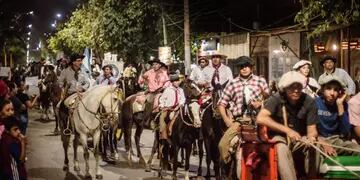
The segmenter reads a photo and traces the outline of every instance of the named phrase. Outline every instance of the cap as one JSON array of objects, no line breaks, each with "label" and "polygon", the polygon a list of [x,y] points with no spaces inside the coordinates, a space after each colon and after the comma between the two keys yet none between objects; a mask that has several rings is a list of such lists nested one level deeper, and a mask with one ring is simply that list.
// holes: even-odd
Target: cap
[{"label": "cap", "polygon": [[306,77],[298,72],[294,71],[290,71],[282,75],[282,76],[279,81],[278,86],[279,90],[283,92],[285,88],[289,87],[290,86],[295,83],[299,83],[303,85],[303,87],[306,80]]},{"label": "cap", "polygon": [[338,76],[334,75],[327,75],[323,78],[319,79],[319,85],[321,85],[322,86],[331,82],[338,82],[341,86],[344,89],[348,87],[346,85]]},{"label": "cap", "polygon": [[293,70],[297,70],[303,66],[307,64],[311,66],[312,64],[310,61],[306,60],[302,60],[298,61],[293,67]]}]

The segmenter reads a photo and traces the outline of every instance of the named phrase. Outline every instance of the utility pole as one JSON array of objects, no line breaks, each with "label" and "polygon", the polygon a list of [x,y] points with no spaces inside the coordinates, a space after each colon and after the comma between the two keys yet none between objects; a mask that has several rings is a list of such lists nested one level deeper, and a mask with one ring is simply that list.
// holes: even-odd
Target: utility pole
[{"label": "utility pole", "polygon": [[163,31],[164,45],[165,46],[167,46],[168,42],[167,44],[167,35],[166,24],[164,16],[164,12],[162,8],[162,14],[161,18],[162,18]]},{"label": "utility pole", "polygon": [[184,51],[185,57],[184,61],[185,59],[185,73],[186,75],[190,74],[190,63],[191,59],[190,48],[190,31],[189,14],[189,0],[184,0],[184,42],[185,46]]}]

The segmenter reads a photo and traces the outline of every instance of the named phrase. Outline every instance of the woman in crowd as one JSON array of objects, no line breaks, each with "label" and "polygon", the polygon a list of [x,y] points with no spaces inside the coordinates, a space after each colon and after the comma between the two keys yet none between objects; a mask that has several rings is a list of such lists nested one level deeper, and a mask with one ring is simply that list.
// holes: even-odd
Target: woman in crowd
[{"label": "woman in crowd", "polygon": [[299,72],[306,77],[306,81],[303,90],[303,92],[314,98],[317,96],[316,94],[319,89],[320,89],[320,85],[318,83],[314,78],[310,77],[310,69],[312,64],[310,61],[306,60],[300,60],[300,61],[296,63],[293,67],[293,71],[294,70]]},{"label": "woman in crowd", "polygon": [[103,74],[99,76],[97,80],[97,84],[106,85],[111,85],[116,84],[116,80],[113,76],[112,71],[112,67],[109,65],[107,65],[102,68],[103,72]]}]

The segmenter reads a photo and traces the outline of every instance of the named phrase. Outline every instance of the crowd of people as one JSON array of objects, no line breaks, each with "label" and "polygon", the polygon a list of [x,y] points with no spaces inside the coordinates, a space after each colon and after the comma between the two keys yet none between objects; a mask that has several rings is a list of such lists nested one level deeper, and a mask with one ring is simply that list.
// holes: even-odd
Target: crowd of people
[{"label": "crowd of people", "polygon": [[[239,72],[238,77],[233,77],[233,73],[229,67],[223,63],[226,56],[217,52],[210,54],[203,54],[198,57],[198,65],[192,65],[190,75],[186,78],[201,88],[207,89],[204,93],[221,90],[222,94],[218,102],[214,102],[217,106],[217,113],[223,120],[228,129],[219,143],[219,148],[222,160],[225,164],[231,161],[232,156],[228,149],[232,148],[232,141],[241,131],[243,124],[255,119],[257,124],[268,128],[269,141],[276,142],[276,148],[278,156],[279,175],[283,179],[296,179],[296,172],[291,152],[300,151],[306,155],[309,146],[304,146],[304,142],[312,143],[320,142],[324,152],[331,156],[342,155],[360,155],[356,152],[335,148],[331,145],[346,147],[352,149],[360,150],[359,140],[360,134],[360,112],[358,108],[360,104],[359,82],[360,70],[356,71],[356,77],[354,81],[345,70],[336,67],[336,58],[326,55],[320,62],[325,72],[316,80],[309,74],[313,64],[307,60],[300,60],[293,66],[293,70],[282,75],[278,83],[273,82],[269,85],[264,78],[253,73],[254,63],[250,57],[242,56],[235,60],[235,65]],[[22,67],[11,76],[0,80],[0,177],[26,179],[26,172],[24,164],[26,160],[26,149],[27,141],[25,136],[29,119],[27,111],[35,106],[38,96],[29,97],[26,92],[27,88],[25,81],[26,70]],[[185,95],[180,85],[184,77],[177,72],[170,72],[167,66],[157,58],[148,62],[153,67],[139,76],[138,83],[146,89],[146,96],[144,118],[144,127],[151,127],[151,116],[155,100],[159,96],[160,120],[160,139],[167,140],[172,131],[171,127],[178,114],[179,108],[185,104]],[[104,65],[101,72],[98,64],[93,65],[91,79],[80,69],[84,56],[79,54],[73,54],[69,59],[63,58],[57,61],[57,66],[48,69],[58,77],[59,86],[63,89],[62,100],[57,106],[63,103],[69,108],[73,108],[80,93],[95,85],[115,85],[119,80],[112,75],[113,70],[111,65]],[[135,78],[137,74],[136,68],[130,63],[123,73],[124,77]],[[37,71],[41,81],[48,72],[43,58]],[[164,119],[171,115],[170,126],[166,124]]]}]

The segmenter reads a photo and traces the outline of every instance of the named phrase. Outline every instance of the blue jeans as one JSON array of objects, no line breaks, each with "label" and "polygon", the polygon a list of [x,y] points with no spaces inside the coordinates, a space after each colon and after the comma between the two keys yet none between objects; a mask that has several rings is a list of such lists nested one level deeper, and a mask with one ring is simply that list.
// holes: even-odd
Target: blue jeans
[{"label": "blue jeans", "polygon": [[21,114],[20,117],[20,127],[21,125],[20,129],[22,134],[24,135],[26,134],[26,130],[28,125],[28,114]]}]

